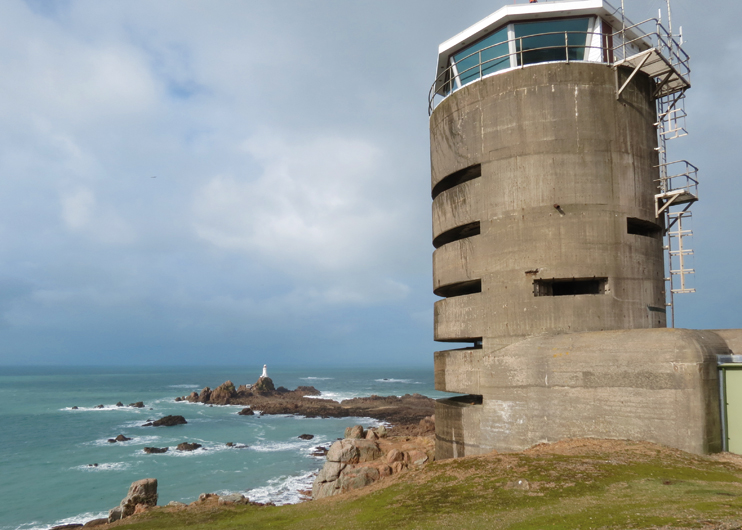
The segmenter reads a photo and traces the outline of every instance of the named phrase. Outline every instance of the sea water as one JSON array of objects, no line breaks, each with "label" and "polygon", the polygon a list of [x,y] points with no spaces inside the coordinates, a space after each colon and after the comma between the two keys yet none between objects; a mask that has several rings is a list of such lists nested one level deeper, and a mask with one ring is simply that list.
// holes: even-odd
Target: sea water
[{"label": "sea water", "polygon": [[[320,419],[289,415],[265,416],[238,416],[241,406],[212,406],[174,401],[178,397],[231,380],[235,385],[256,382],[262,367],[204,368],[32,368],[0,367],[0,499],[0,530],[35,530],[107,516],[107,511],[120,503],[132,482],[144,478],[158,478],[159,505],[171,501],[192,502],[202,493],[242,493],[254,501],[281,504],[300,502],[302,490],[310,489],[315,474],[323,465],[324,457],[311,456],[316,446],[325,446],[341,436],[346,426],[358,423],[368,426],[379,424],[375,420],[346,418]],[[285,369],[269,367],[269,375],[276,385],[293,389],[301,385],[313,385],[326,397],[337,400],[375,395],[398,395],[418,393],[432,397],[444,397],[433,389],[433,368]],[[142,427],[147,421],[173,414],[185,416],[188,424],[170,427]],[[177,452],[174,447],[181,442],[196,442],[204,447],[192,452]],[[142,449],[147,446],[171,448],[164,454],[145,454]],[[119,401],[125,405],[143,400],[145,408],[115,407]],[[124,442],[108,443],[120,433],[132,440]],[[298,439],[301,434],[315,435],[311,440]]]}]

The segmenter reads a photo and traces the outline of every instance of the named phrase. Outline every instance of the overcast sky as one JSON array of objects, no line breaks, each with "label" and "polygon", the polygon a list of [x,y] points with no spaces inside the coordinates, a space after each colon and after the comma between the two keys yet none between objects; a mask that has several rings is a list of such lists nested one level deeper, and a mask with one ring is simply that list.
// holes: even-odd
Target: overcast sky
[{"label": "overcast sky", "polygon": [[[3,0],[0,4],[0,364],[287,364],[432,364],[432,351],[448,347],[432,342],[433,314],[427,92],[435,74],[437,45],[507,3],[502,1],[272,0],[145,1]],[[742,105],[739,101],[742,3],[725,0],[713,4],[676,0],[673,15],[675,25],[683,25],[693,69],[693,88],[688,95],[690,137],[672,143],[674,158],[686,158],[701,168],[701,202],[694,207],[696,293],[678,299],[677,327],[742,327],[741,234],[739,163]],[[664,0],[626,0],[627,12],[634,21],[655,15]]]}]

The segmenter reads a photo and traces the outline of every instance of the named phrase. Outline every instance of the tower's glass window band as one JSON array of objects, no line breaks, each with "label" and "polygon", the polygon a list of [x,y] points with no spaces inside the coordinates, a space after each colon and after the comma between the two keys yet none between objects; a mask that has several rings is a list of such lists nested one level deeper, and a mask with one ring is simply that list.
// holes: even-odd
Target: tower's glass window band
[{"label": "tower's glass window band", "polygon": [[453,56],[453,60],[459,75],[458,79],[461,86],[476,80],[483,76],[511,67],[508,39],[508,30],[506,26],[461,51]]},{"label": "tower's glass window band", "polygon": [[524,65],[553,61],[566,61],[568,53],[569,60],[585,60],[585,48],[590,20],[589,18],[577,18],[521,23],[514,24],[514,33],[517,52],[516,60],[518,65],[521,65],[521,56]]},{"label": "tower's glass window band", "polygon": [[577,61],[588,60],[588,49],[592,40],[590,30],[593,18],[589,17],[529,22],[519,22],[507,25],[459,51],[450,57],[451,71],[446,73],[443,91],[446,95],[454,90],[488,75],[512,67],[554,61]]}]

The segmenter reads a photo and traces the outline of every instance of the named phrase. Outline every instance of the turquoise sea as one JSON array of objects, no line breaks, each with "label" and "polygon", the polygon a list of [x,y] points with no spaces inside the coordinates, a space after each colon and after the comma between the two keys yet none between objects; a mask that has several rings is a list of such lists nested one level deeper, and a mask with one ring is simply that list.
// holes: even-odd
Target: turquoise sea
[{"label": "turquoise sea", "polygon": [[[50,368],[0,367],[0,499],[0,530],[35,530],[102,517],[124,497],[131,482],[143,478],[158,478],[159,505],[171,501],[192,502],[203,492],[241,492],[254,501],[282,504],[299,502],[299,490],[310,489],[314,473],[320,469],[325,459],[311,456],[314,447],[328,444],[343,434],[344,428],[355,423],[375,425],[372,419],[313,419],[294,416],[237,416],[242,407],[176,403],[174,398],[208,386],[214,388],[228,379],[237,385],[256,382],[263,366],[222,368],[187,367],[183,368],[118,368],[82,367]],[[432,366],[419,368],[287,369],[269,367],[269,375],[276,385],[293,389],[300,385],[314,385],[327,397],[340,400],[358,396],[420,394],[438,398],[445,395],[434,390]],[[142,427],[144,422],[170,414],[183,415],[189,424],[172,427]],[[198,442],[204,448],[188,453],[174,451],[177,443]],[[165,454],[144,454],[144,446],[171,447]],[[143,400],[146,408],[115,407],[118,401],[126,404]],[[120,433],[133,440],[126,442],[108,443]],[[313,434],[313,440],[299,440],[300,434]],[[247,446],[242,448],[227,448],[226,442]]]}]

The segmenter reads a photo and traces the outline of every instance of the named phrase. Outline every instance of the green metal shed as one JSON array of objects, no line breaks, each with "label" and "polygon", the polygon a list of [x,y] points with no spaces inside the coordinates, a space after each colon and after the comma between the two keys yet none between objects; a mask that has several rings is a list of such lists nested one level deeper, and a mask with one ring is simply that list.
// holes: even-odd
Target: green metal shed
[{"label": "green metal shed", "polygon": [[724,436],[724,450],[738,454],[742,454],[742,363],[728,363],[719,366],[722,395],[722,409]]}]

